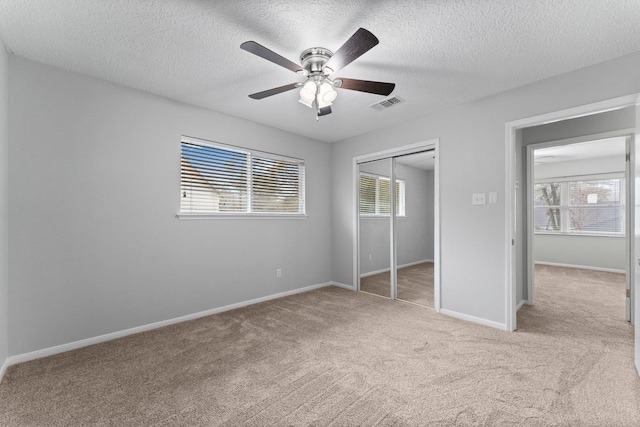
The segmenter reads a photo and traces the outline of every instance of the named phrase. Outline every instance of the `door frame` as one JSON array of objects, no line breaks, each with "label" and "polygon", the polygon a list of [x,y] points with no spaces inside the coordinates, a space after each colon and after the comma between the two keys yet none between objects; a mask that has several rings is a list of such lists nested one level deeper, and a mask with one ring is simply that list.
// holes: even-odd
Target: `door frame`
[{"label": "door frame", "polygon": [[[516,236],[516,197],[515,192],[517,188],[516,175],[516,157],[517,131],[523,128],[556,122],[599,113],[630,107],[636,107],[636,128],[634,129],[635,143],[639,142],[638,135],[640,112],[640,93],[598,102],[508,122],[505,125],[505,219],[505,260],[505,330],[514,331],[517,327],[517,297],[516,262],[518,257],[526,254],[517,253]],[[631,287],[632,299],[637,298],[635,294],[635,276],[640,272],[634,260],[634,268],[630,274],[632,281]],[[636,367],[640,371],[640,345],[638,341],[639,331],[636,327]],[[634,199],[626,201],[633,206],[632,217],[640,213],[635,210],[635,189],[631,189],[630,193]],[[633,250],[637,244],[638,236],[630,246]],[[630,261],[635,259],[635,250],[630,255]],[[638,304],[634,304],[634,315],[638,310]],[[639,173],[636,165],[634,176]],[[635,178],[630,180],[635,186]],[[632,163],[635,157],[632,150]],[[629,232],[637,233],[635,228]]]},{"label": "door frame", "polygon": [[[524,147],[526,150],[525,181],[521,187],[526,193],[526,239],[527,296],[526,305],[533,305],[535,301],[535,277],[534,242],[535,234],[533,220],[533,209],[534,203],[532,191],[535,182],[534,165],[534,151],[538,149],[576,144],[602,139],[615,138],[625,138],[625,153],[630,154],[630,158],[625,161],[624,181],[625,189],[624,193],[625,203],[624,213],[625,217],[625,249],[626,263],[625,267],[626,283],[625,288],[631,289],[633,269],[632,257],[633,253],[633,247],[632,230],[634,230],[633,203],[633,194],[634,180],[630,166],[634,155],[634,128],[629,128],[580,136],[528,144]],[[632,321],[633,305],[633,299],[629,298],[625,309],[627,320]]]},{"label": "door frame", "polygon": [[[413,154],[424,151],[435,150],[434,183],[434,309],[440,313],[440,205],[439,150],[439,138],[434,138],[426,141],[353,157],[352,162],[352,184],[354,229],[353,242],[353,279],[354,287],[358,292],[360,288],[360,249],[359,244],[360,238],[359,204],[359,164],[379,160]],[[395,246],[395,234],[393,230],[394,215],[391,215],[391,244]],[[397,261],[394,257],[394,261],[390,267],[391,271],[397,268]],[[392,249],[391,253],[393,257],[396,251]],[[395,167],[393,171],[395,175]]]}]

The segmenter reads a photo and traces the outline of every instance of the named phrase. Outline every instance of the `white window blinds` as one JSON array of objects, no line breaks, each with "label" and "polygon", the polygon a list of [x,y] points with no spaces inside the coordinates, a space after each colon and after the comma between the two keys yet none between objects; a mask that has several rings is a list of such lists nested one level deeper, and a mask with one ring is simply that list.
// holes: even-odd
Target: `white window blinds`
[{"label": "white window blinds", "polygon": [[254,150],[250,150],[184,137],[181,142],[181,185],[180,214],[209,215],[225,214],[229,215],[256,214],[305,214],[304,191],[304,161]]},{"label": "white window blinds", "polygon": [[612,176],[612,177],[560,179],[552,181],[537,182],[534,187],[534,223],[535,231],[549,233],[590,234],[617,234],[624,235],[625,213],[624,188],[624,177]]},{"label": "white window blinds", "polygon": [[[390,178],[371,174],[360,173],[359,180],[359,185],[360,215],[365,216],[389,216],[390,212],[390,197],[391,193],[390,188]],[[405,216],[405,182],[400,179],[396,179],[396,216]]]}]

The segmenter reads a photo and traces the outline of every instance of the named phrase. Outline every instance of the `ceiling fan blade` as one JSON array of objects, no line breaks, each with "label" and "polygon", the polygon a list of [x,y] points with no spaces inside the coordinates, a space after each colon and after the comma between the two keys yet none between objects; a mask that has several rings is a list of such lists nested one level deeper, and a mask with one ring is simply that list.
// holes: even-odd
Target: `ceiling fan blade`
[{"label": "ceiling fan blade", "polygon": [[327,62],[324,67],[329,68],[335,72],[341,69],[365,53],[379,43],[379,40],[369,31],[363,28],[359,28],[338,50]]},{"label": "ceiling fan blade", "polygon": [[294,72],[301,72],[305,70],[299,65],[287,59],[254,41],[247,41],[240,45],[241,49],[245,50],[256,55],[276,64],[288,69]]},{"label": "ceiling fan blade", "polygon": [[294,89],[300,85],[300,83],[292,83],[290,84],[274,88],[260,92],[249,95],[250,98],[258,100],[274,95]]},{"label": "ceiling fan blade", "polygon": [[[386,96],[392,93],[395,87],[395,83],[388,83],[384,82],[360,80],[357,79],[335,78],[336,86],[340,88],[364,92]],[[337,82],[341,82],[339,86]]]},{"label": "ceiling fan blade", "polygon": [[328,107],[325,107],[318,109],[318,113],[317,114],[318,117],[326,115],[331,114],[332,111],[330,106],[326,106]]}]

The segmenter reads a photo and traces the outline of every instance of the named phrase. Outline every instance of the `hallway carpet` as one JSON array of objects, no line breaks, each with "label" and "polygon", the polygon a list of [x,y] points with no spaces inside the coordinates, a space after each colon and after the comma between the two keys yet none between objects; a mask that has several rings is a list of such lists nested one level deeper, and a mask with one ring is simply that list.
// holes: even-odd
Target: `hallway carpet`
[{"label": "hallway carpet", "polygon": [[0,386],[0,426],[328,426],[513,425],[614,426],[637,426],[640,419],[640,380],[633,364],[633,329],[624,319],[623,283],[618,275],[544,267],[537,272],[536,305],[524,307],[518,315],[518,332],[510,333],[440,315],[430,309],[334,287],[324,288],[134,335],[93,346],[10,367]]}]

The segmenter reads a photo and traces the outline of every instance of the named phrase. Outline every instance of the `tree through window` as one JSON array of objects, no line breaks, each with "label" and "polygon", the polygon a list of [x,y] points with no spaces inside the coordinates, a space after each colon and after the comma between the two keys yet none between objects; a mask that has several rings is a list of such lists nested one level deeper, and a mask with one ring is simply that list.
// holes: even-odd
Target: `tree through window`
[{"label": "tree through window", "polygon": [[624,177],[609,177],[598,179],[576,179],[572,180],[537,182],[534,187],[534,225],[535,231],[540,232],[583,234],[624,234],[625,214],[624,191]]}]

